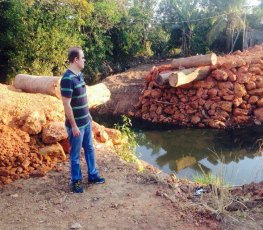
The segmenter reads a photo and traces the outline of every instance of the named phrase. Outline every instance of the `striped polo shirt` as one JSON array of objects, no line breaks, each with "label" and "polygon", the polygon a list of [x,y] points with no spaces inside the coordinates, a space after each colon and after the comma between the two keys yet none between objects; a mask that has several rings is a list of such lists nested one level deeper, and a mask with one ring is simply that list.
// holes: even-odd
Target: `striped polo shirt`
[{"label": "striped polo shirt", "polygon": [[[87,96],[86,89],[86,85],[83,78],[83,74],[81,73],[78,75],[74,74],[72,71],[68,70],[64,73],[60,83],[61,95],[64,97],[71,98],[71,105],[76,124],[79,128],[83,128],[89,124],[90,120],[89,113]],[[71,126],[69,121],[66,117],[66,121],[65,123],[67,127],[71,128]]]}]

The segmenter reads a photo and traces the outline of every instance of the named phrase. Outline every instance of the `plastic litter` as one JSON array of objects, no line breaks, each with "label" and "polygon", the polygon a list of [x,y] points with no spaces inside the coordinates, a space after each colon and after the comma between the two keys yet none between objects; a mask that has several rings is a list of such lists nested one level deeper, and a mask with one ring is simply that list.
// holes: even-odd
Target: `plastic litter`
[{"label": "plastic litter", "polygon": [[201,196],[202,193],[207,193],[208,191],[208,189],[201,187],[196,187],[194,190],[194,196]]}]

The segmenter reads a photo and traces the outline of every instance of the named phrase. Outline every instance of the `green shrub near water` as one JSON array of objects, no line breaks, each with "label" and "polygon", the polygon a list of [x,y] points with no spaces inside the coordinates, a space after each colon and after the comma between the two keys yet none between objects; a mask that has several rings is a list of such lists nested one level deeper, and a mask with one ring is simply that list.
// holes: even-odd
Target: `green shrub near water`
[{"label": "green shrub near water", "polygon": [[121,133],[121,137],[123,141],[123,142],[120,147],[115,147],[117,153],[124,161],[135,163],[138,167],[139,171],[143,171],[143,166],[140,160],[137,158],[136,153],[136,149],[137,145],[136,136],[135,132],[131,129],[132,125],[131,121],[127,116],[123,115],[122,118],[122,125],[116,124],[115,125],[115,129],[119,130]]}]

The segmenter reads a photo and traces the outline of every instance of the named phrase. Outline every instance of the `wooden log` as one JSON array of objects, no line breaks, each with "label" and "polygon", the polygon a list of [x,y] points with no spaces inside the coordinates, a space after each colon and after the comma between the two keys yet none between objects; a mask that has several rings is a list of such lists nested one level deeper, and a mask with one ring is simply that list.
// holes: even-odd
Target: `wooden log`
[{"label": "wooden log", "polygon": [[182,67],[187,68],[203,66],[214,65],[217,63],[217,58],[216,54],[212,53],[211,54],[203,55],[198,55],[190,57],[185,58],[173,59],[172,64],[171,64],[173,68],[178,68]]},{"label": "wooden log", "polygon": [[60,98],[60,83],[61,77],[41,76],[36,76],[24,74],[19,74],[15,76],[14,85],[15,88],[23,90],[24,92],[33,93],[40,93],[49,95],[54,96],[58,98]]},{"label": "wooden log", "polygon": [[202,67],[196,68],[192,68],[179,71],[176,71],[170,74],[169,79],[169,83],[172,87],[176,87],[184,85],[189,83],[195,80],[201,80],[207,77],[210,71],[210,66],[204,66]]},{"label": "wooden log", "polygon": [[162,71],[164,72],[160,72],[157,77],[156,79],[156,83],[159,85],[164,85],[169,82],[169,76],[175,71]]},{"label": "wooden log", "polygon": [[[14,84],[15,88],[20,89],[25,92],[30,93],[38,93],[50,95],[59,98],[61,97],[60,90],[60,83],[61,77],[41,76],[35,76],[23,74],[18,74],[15,78]],[[110,100],[111,94],[111,93],[107,86],[103,83],[101,83],[91,86],[86,86],[89,103],[89,108],[95,107],[99,105],[103,104],[109,100]]]}]

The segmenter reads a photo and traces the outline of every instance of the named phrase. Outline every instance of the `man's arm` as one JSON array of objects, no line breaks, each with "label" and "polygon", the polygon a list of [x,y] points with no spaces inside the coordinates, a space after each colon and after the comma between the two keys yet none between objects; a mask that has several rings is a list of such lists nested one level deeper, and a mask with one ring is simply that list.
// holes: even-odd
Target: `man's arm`
[{"label": "man's arm", "polygon": [[71,105],[70,106],[71,98],[63,97],[62,95],[62,100],[66,116],[69,121],[71,125],[73,134],[74,136],[78,136],[80,135],[80,131],[75,121]]}]

